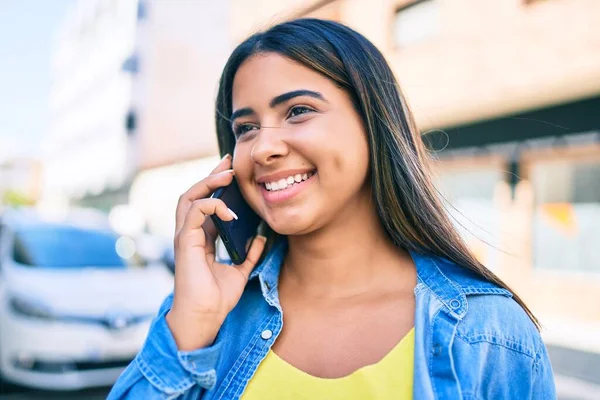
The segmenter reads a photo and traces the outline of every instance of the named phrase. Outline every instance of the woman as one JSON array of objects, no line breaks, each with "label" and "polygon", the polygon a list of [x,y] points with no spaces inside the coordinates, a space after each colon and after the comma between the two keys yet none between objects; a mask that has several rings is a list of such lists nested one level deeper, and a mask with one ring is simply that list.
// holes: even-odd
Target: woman
[{"label": "woman", "polygon": [[[426,151],[393,75],[381,53],[365,38],[342,24],[314,19],[303,19],[284,23],[249,38],[235,49],[223,71],[217,101],[216,123],[220,149],[225,156],[213,172],[181,196],[176,213],[176,273],[174,294],[167,298],[151,328],[145,346],[115,384],[109,398],[222,399],[463,399],[551,399],[555,397],[551,366],[534,317],[518,296],[470,254],[445,213],[428,174]],[[221,200],[208,198],[215,189],[230,184],[234,175],[246,200],[266,224],[268,233],[253,240],[247,260],[240,266],[221,264],[215,260],[215,228],[207,216],[215,214],[227,222],[236,217]]]}]

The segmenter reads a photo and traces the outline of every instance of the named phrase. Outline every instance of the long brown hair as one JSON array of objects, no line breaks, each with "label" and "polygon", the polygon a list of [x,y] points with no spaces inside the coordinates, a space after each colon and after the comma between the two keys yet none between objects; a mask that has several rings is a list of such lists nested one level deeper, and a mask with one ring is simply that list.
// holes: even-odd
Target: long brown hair
[{"label": "long brown hair", "polygon": [[474,257],[452,223],[431,180],[430,159],[408,105],[388,64],[379,50],[364,36],[344,25],[331,21],[306,18],[286,22],[251,36],[237,47],[229,58],[221,77],[216,104],[216,127],[221,155],[234,152],[235,142],[229,119],[232,112],[232,88],[235,75],[240,65],[251,56],[260,53],[276,53],[300,63],[324,75],[350,95],[367,131],[370,150],[370,178],[378,214],[387,234],[396,245],[406,249],[444,257],[509,291],[539,329],[539,322],[520,298],[501,280]]}]

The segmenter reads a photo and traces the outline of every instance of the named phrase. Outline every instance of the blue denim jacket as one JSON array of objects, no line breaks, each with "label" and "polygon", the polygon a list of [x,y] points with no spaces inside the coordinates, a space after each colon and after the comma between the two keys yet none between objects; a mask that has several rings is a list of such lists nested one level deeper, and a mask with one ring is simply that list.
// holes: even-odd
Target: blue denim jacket
[{"label": "blue denim jacket", "polygon": [[[521,307],[511,298],[511,294],[445,259],[411,252],[417,271],[415,324],[414,399],[556,399],[552,369],[546,349],[537,330]],[[277,338],[282,328],[282,312],[278,297],[278,276],[287,245],[283,240],[276,244],[260,265],[256,267],[238,304],[227,317],[213,345],[209,347],[189,352],[179,351],[164,318],[172,303],[172,294],[166,299],[151,327],[143,348],[122,374],[110,392],[108,399],[238,399],[259,365]]]}]

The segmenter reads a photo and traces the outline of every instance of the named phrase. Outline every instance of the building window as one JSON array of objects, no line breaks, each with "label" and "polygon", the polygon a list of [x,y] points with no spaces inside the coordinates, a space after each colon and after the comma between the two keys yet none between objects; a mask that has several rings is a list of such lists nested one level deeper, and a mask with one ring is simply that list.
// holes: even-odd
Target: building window
[{"label": "building window", "polygon": [[437,164],[435,184],[442,196],[448,213],[457,230],[477,259],[492,270],[497,269],[499,264],[499,253],[497,249],[502,249],[500,227],[502,215],[495,201],[495,193],[498,185],[504,182],[505,176],[503,165],[506,161],[500,157],[489,158],[485,157],[469,157],[452,161],[444,161]]},{"label": "building window", "polygon": [[536,268],[575,272],[600,272],[600,247],[597,242],[600,235],[600,166],[600,154],[594,159],[576,159],[570,158],[547,160],[534,163],[531,168],[530,173],[535,199],[533,230],[533,248],[534,264]]},{"label": "building window", "polygon": [[147,3],[143,0],[139,0],[137,8],[137,18],[139,21],[143,20],[147,18],[148,8],[148,7]]},{"label": "building window", "polygon": [[411,3],[407,6],[401,8],[396,11],[394,25],[394,38],[395,44],[399,47],[406,47],[426,40],[436,35],[439,25],[439,0],[424,0]]},{"label": "building window", "polygon": [[127,72],[134,74],[138,73],[139,71],[139,59],[138,55],[134,53],[125,59],[122,65],[122,71]]},{"label": "building window", "polygon": [[135,111],[134,110],[130,110],[127,114],[125,120],[125,125],[127,133],[130,135],[134,134],[136,129],[137,123],[137,116]]}]

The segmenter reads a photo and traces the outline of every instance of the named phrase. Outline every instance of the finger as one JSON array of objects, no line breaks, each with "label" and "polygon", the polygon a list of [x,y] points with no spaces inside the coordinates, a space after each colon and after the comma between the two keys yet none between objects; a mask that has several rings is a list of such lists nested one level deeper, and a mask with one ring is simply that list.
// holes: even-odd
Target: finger
[{"label": "finger", "polygon": [[[205,231],[205,252],[208,265],[212,266],[216,258],[217,246],[217,237],[210,234]],[[205,230],[204,226],[207,226],[206,221],[202,228]]]},{"label": "finger", "polygon": [[248,279],[249,275],[256,265],[265,247],[266,241],[266,237],[261,235],[257,235],[253,241],[247,254],[246,259],[243,263],[235,267]]},{"label": "finger", "polygon": [[231,159],[232,159],[230,154],[226,154],[219,162],[217,166],[212,170],[210,174],[216,174],[224,171],[231,168]]},{"label": "finger", "polygon": [[206,234],[211,236],[215,239],[218,235],[218,233],[213,221],[209,218],[210,219],[206,219],[202,227]]},{"label": "finger", "polygon": [[176,234],[182,228],[185,217],[191,205],[194,201],[208,197],[217,188],[229,185],[232,181],[234,175],[233,170],[230,169],[222,171],[216,174],[212,174],[194,185],[179,198],[176,213]]},{"label": "finger", "polygon": [[[206,188],[206,186],[202,184],[207,178],[218,174],[225,173],[229,170],[229,174],[233,175],[233,171],[229,168],[232,166],[231,161],[231,154],[226,154],[220,161],[216,167],[212,170],[208,177],[197,183],[180,196],[176,211],[176,227],[175,232],[178,232],[182,225],[185,214],[189,208],[191,202],[199,198],[207,197],[210,193],[216,189],[216,188],[211,189],[210,187]],[[227,181],[224,186],[231,182]],[[205,191],[202,191],[203,187]]]},{"label": "finger", "polygon": [[209,198],[194,201],[191,205],[188,212],[184,218],[184,222],[181,230],[178,236],[180,243],[186,246],[201,247],[205,247],[206,243],[205,237],[205,233],[201,228],[208,216],[215,215],[224,221],[230,221],[234,219],[233,215],[222,200]]},{"label": "finger", "polygon": [[[212,238],[212,243],[214,243],[214,245],[211,250],[213,251],[209,252],[208,250],[208,246],[206,252],[206,256],[208,264],[212,267],[215,263],[216,262],[221,262],[224,260],[222,259],[217,257],[217,253],[224,250],[226,251],[223,244],[221,239],[217,238]],[[209,240],[208,236],[206,240]]]}]

